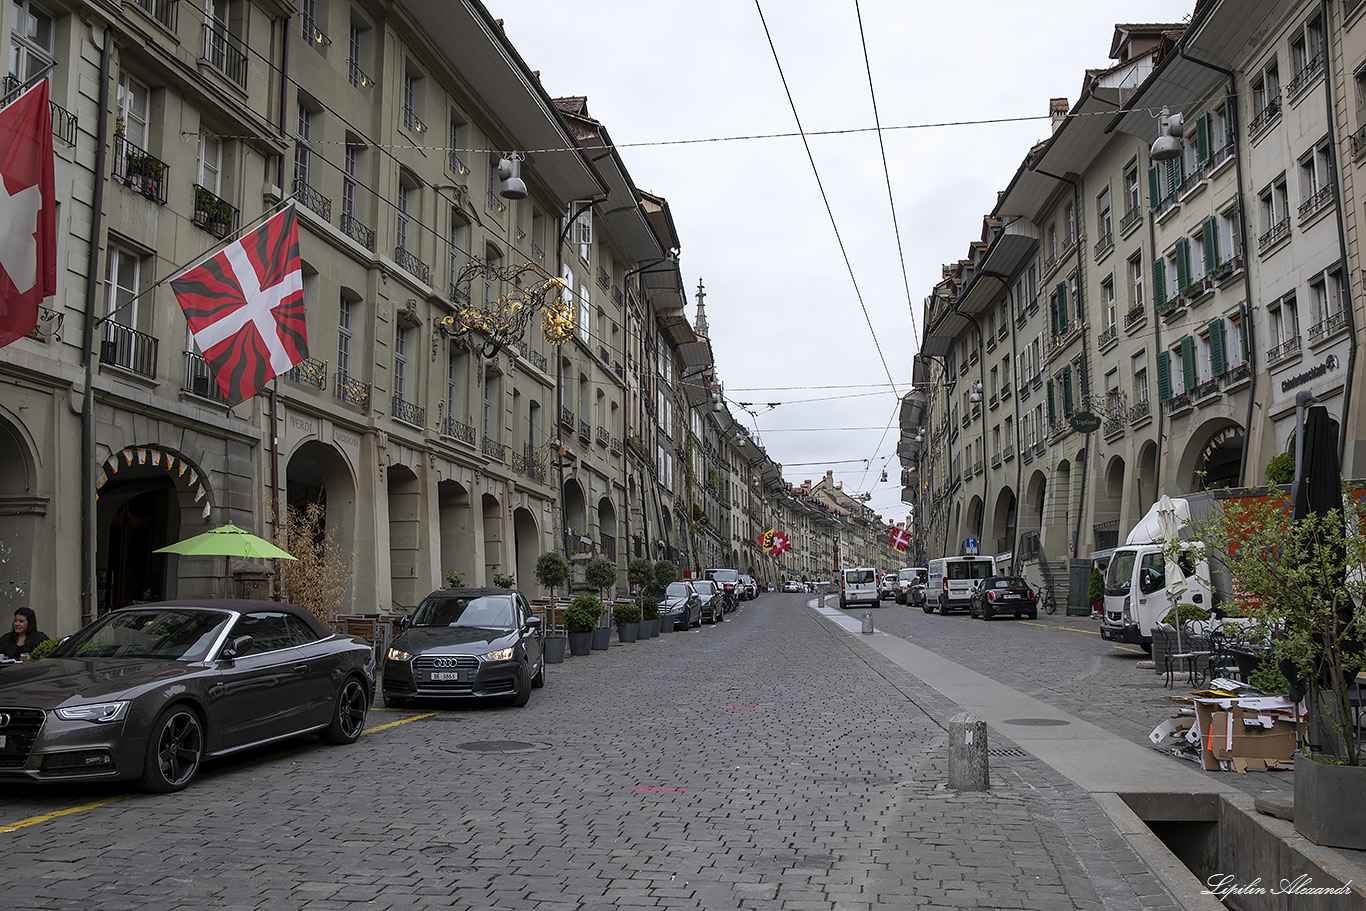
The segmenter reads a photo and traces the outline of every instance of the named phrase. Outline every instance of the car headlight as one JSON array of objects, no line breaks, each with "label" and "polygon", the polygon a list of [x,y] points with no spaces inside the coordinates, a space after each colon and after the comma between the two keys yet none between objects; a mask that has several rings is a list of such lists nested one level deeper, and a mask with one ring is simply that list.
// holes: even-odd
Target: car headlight
[{"label": "car headlight", "polygon": [[390,648],[387,653],[388,660],[397,661],[407,661],[412,657],[411,653],[394,648]]},{"label": "car headlight", "polygon": [[511,660],[514,654],[514,647],[506,648],[487,653],[479,656],[481,660],[490,661],[504,661]]},{"label": "car headlight", "polygon": [[126,716],[130,703],[126,701],[87,704],[57,708],[54,713],[60,718],[69,721],[85,721],[97,723],[104,723],[120,721]]}]

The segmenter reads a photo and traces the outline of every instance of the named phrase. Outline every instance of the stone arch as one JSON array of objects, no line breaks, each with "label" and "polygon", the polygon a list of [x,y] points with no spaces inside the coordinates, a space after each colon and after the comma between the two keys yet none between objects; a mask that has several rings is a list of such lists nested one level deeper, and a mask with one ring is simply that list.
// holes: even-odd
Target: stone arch
[{"label": "stone arch", "polygon": [[1127,465],[1122,456],[1115,455],[1104,465],[1099,482],[1096,486],[1096,495],[1093,507],[1094,537],[1093,545],[1096,550],[1104,550],[1116,547],[1121,530],[1120,525],[1124,494],[1126,486]]},{"label": "stone arch", "polygon": [[1246,444],[1244,428],[1235,421],[1225,417],[1216,417],[1201,423],[1189,436],[1176,466],[1175,479],[1185,490],[1202,490],[1238,486],[1243,449]]},{"label": "stone arch", "polygon": [[973,495],[968,504],[967,515],[967,523],[963,526],[960,540],[956,542],[953,553],[962,553],[963,538],[974,537],[979,539],[980,552],[987,553],[987,547],[981,543],[984,517],[984,505],[980,496]]},{"label": "stone arch", "polygon": [[600,551],[604,557],[615,562],[618,555],[618,542],[616,510],[614,505],[609,497],[604,496],[598,501],[597,510],[598,540]]},{"label": "stone arch", "polygon": [[542,550],[540,533],[533,512],[525,507],[517,507],[512,514],[514,576],[520,591],[530,596],[533,592],[540,591],[535,576],[535,564]]},{"label": "stone arch", "polygon": [[[316,502],[323,508],[323,527],[319,530],[324,541],[330,538],[333,554],[352,554],[356,553],[355,530],[357,491],[353,473],[343,454],[333,446],[316,440],[310,440],[299,445],[288,458],[285,471],[285,499],[281,509],[300,510]],[[348,585],[343,594],[343,603],[337,606],[337,613],[349,613],[354,594],[354,573],[347,573]]]},{"label": "stone arch", "polygon": [[440,565],[438,569],[442,578],[442,585],[446,585],[445,572],[452,571],[459,574],[465,584],[473,585],[476,581],[476,534],[470,492],[460,483],[454,480],[442,480],[437,487],[437,497]]},{"label": "stone arch", "polygon": [[994,554],[1013,552],[1017,520],[1017,500],[1013,489],[1004,486],[997,495],[989,530],[989,542]]},{"label": "stone arch", "polygon": [[391,596],[394,605],[401,608],[414,608],[430,589],[429,585],[419,577],[420,548],[423,537],[421,499],[419,479],[411,469],[403,465],[390,465],[385,473],[387,489]]},{"label": "stone arch", "polygon": [[1048,482],[1047,475],[1041,470],[1035,470],[1026,483],[1023,516],[1023,520],[1020,525],[1020,530],[1022,534],[1026,532],[1037,535],[1041,532],[1043,525],[1043,517],[1046,501]]},{"label": "stone arch", "polygon": [[1143,444],[1139,451],[1137,469],[1133,476],[1133,492],[1136,509],[1133,515],[1142,516],[1157,501],[1159,494],[1157,487],[1157,469],[1158,447],[1155,441],[1150,440]]},{"label": "stone arch", "polygon": [[[4,415],[0,413],[0,588],[3,592],[5,618],[9,618],[13,609],[22,606],[32,606],[41,610],[43,602],[35,598],[30,586],[36,577],[34,557],[47,509],[46,499],[37,495],[37,450],[21,426],[13,423]],[[50,630],[56,630],[55,619],[50,613],[47,618]]]},{"label": "stone arch", "polygon": [[575,478],[569,478],[564,481],[563,499],[564,519],[571,539],[588,534],[586,499],[583,488]]},{"label": "stone arch", "polygon": [[493,493],[485,492],[481,498],[481,510],[483,533],[484,557],[484,574],[480,584],[492,585],[495,573],[512,574],[504,571],[515,569],[507,561],[504,552],[504,540],[505,534],[503,510],[500,501]]}]

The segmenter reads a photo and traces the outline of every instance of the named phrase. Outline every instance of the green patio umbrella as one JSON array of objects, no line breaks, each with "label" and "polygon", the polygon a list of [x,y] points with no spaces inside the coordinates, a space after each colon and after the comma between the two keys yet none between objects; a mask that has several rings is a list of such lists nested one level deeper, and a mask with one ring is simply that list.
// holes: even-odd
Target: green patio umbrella
[{"label": "green patio umbrella", "polygon": [[272,558],[294,560],[298,559],[264,539],[231,524],[227,524],[168,546],[157,549],[156,553],[173,553],[188,556],[233,556],[262,559]]}]

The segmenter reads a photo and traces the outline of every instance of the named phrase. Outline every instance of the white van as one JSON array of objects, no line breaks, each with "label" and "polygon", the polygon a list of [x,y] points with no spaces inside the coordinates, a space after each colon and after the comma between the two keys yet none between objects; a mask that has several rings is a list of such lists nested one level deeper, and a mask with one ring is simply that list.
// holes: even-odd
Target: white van
[{"label": "white van", "polygon": [[872,606],[880,606],[878,587],[878,571],[873,568],[860,567],[841,570],[840,577],[840,606],[843,610],[852,604],[863,603]]},{"label": "white van", "polygon": [[956,556],[933,559],[929,562],[925,601],[922,609],[927,613],[932,613],[937,605],[941,614],[946,614],[951,610],[970,610],[970,593],[979,580],[995,575],[995,558],[991,556]]}]

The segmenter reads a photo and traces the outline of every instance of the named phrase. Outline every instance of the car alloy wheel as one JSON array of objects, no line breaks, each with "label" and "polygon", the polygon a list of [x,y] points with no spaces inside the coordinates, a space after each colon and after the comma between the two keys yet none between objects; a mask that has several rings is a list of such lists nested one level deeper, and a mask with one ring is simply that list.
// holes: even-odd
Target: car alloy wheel
[{"label": "car alloy wheel", "polygon": [[368,705],[368,697],[364,685],[355,677],[348,677],[336,696],[332,720],[329,726],[321,734],[322,739],[329,744],[347,744],[355,742],[363,731]]},{"label": "car alloy wheel", "polygon": [[164,710],[152,727],[142,776],[140,782],[143,789],[153,793],[168,793],[181,790],[188,785],[198,771],[203,753],[203,727],[197,714],[187,704],[176,704]]},{"label": "car alloy wheel", "polygon": [[532,688],[543,688],[545,684],[545,663],[543,655],[537,673],[532,677],[531,684]]},{"label": "car alloy wheel", "polygon": [[514,682],[515,692],[508,697],[508,703],[515,707],[522,707],[528,704],[531,694],[531,675],[528,662],[524,660],[518,666]]}]

